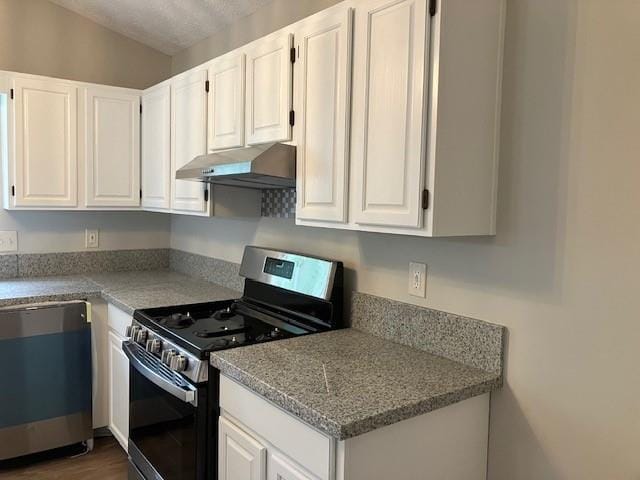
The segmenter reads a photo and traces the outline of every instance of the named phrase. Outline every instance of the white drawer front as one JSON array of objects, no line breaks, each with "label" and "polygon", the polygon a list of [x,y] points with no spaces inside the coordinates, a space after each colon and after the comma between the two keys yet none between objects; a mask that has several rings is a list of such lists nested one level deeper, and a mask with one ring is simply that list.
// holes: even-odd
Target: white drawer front
[{"label": "white drawer front", "polygon": [[132,322],[132,316],[109,303],[108,306],[108,327],[121,337],[126,337],[126,329]]},{"label": "white drawer front", "polygon": [[221,375],[220,380],[220,403],[222,410],[245,425],[264,439],[322,480],[327,480],[333,477],[335,441],[316,430],[228,377]]}]

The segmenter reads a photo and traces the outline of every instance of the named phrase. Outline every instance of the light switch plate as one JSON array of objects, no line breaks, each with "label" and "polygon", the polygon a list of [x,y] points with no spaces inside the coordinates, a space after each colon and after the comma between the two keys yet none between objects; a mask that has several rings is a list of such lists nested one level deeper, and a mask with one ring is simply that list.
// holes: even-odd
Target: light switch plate
[{"label": "light switch plate", "polygon": [[426,264],[410,262],[409,267],[409,288],[408,290],[410,295],[419,297],[426,298]]},{"label": "light switch plate", "polygon": [[16,252],[18,247],[17,242],[17,231],[0,231],[0,252]]},{"label": "light switch plate", "polygon": [[92,230],[86,229],[85,234],[85,247],[88,248],[98,248],[99,246],[99,231],[97,230]]}]

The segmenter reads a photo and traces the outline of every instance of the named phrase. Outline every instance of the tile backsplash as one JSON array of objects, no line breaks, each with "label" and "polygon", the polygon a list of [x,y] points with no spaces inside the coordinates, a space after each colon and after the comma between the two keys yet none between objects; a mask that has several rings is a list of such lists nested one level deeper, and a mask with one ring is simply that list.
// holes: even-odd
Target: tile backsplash
[{"label": "tile backsplash", "polygon": [[262,191],[261,208],[261,216],[265,217],[280,218],[295,218],[296,200],[296,189],[268,189]]}]

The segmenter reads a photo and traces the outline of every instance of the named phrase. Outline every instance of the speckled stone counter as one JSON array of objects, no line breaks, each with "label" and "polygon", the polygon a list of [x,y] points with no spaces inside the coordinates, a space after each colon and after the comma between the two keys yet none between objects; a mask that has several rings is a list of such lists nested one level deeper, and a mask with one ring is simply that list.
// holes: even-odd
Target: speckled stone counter
[{"label": "speckled stone counter", "polygon": [[[211,353],[211,364],[225,374],[321,431],[338,439],[347,439],[490,391],[501,386],[501,375],[478,369],[407,346],[399,344],[353,329],[346,329]],[[323,372],[323,363],[327,372],[328,393]]]},{"label": "speckled stone counter", "polygon": [[89,299],[93,297],[101,297],[129,314],[138,308],[148,308],[238,298],[240,293],[222,286],[175,272],[164,270],[153,271],[98,273],[85,275],[57,276],[13,279],[0,281],[0,307],[32,303],[81,299]]},{"label": "speckled stone counter", "polygon": [[86,277],[74,275],[70,276],[13,279],[0,281],[0,307],[4,307],[23,304],[84,299],[101,295],[101,288],[95,283]]},{"label": "speckled stone counter", "polygon": [[101,295],[104,299],[126,312],[131,314],[135,309],[188,304],[239,298],[242,293],[219,285],[172,271],[144,271],[142,272],[129,272],[92,274],[88,277],[102,288]]}]

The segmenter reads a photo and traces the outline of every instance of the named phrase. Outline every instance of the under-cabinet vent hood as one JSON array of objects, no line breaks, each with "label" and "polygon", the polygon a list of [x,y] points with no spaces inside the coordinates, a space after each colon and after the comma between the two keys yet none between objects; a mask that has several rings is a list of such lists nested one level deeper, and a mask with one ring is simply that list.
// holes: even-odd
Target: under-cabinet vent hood
[{"label": "under-cabinet vent hood", "polygon": [[176,171],[176,179],[196,181],[233,186],[258,189],[287,188],[295,187],[296,147],[281,143],[273,143],[262,145],[226,150],[197,157]]}]

